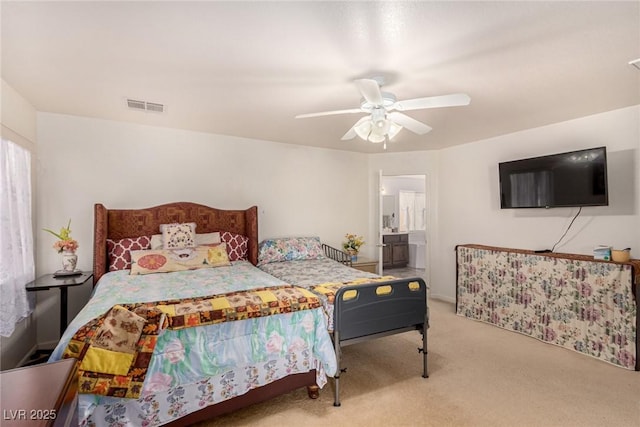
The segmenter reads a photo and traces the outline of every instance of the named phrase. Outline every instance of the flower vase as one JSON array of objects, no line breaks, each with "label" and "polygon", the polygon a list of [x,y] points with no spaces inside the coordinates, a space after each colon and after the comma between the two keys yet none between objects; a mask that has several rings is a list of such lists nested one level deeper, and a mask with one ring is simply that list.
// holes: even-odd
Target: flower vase
[{"label": "flower vase", "polygon": [[76,270],[77,262],[77,256],[74,252],[66,251],[62,251],[62,271],[67,272],[73,272]]},{"label": "flower vase", "polygon": [[351,262],[355,262],[357,261],[358,251],[352,250],[348,250],[348,252],[351,257]]}]

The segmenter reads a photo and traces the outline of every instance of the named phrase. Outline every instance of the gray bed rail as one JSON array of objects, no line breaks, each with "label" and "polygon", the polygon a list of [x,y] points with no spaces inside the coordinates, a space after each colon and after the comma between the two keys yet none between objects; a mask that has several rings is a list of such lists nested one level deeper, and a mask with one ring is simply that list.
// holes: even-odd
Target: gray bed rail
[{"label": "gray bed rail", "polygon": [[334,327],[333,338],[337,361],[337,369],[335,377],[335,395],[334,406],[340,406],[339,393],[339,382],[340,374],[344,371],[341,366],[341,347],[363,341],[417,329],[422,335],[423,340],[422,347],[417,350],[423,354],[423,377],[428,379],[427,360],[427,330],[429,326],[429,317],[427,301],[427,287],[422,277],[399,279],[383,282],[349,286],[339,289],[335,296],[334,303]]},{"label": "gray bed rail", "polygon": [[324,252],[327,257],[351,267],[352,265],[351,256],[347,253],[326,244],[322,244],[322,249],[323,247]]}]

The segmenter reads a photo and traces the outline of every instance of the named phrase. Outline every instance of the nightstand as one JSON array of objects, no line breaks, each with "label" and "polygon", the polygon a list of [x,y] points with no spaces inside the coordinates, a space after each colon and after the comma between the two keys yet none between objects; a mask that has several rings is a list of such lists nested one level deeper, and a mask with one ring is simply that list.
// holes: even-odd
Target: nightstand
[{"label": "nightstand", "polygon": [[76,371],[77,359],[64,359],[60,361],[33,366],[4,371],[0,373],[0,404],[2,415],[2,426],[78,426],[77,402],[78,380]]},{"label": "nightstand", "polygon": [[377,274],[378,261],[376,260],[358,256],[357,261],[352,261],[352,267],[359,270],[366,272]]},{"label": "nightstand", "polygon": [[73,276],[54,277],[54,274],[50,274],[39,277],[26,285],[26,291],[37,291],[48,290],[54,288],[59,288],[60,290],[61,303],[60,308],[60,336],[61,338],[67,326],[67,304],[68,296],[67,287],[78,286],[83,284],[93,277],[93,273],[83,272],[81,274]]}]

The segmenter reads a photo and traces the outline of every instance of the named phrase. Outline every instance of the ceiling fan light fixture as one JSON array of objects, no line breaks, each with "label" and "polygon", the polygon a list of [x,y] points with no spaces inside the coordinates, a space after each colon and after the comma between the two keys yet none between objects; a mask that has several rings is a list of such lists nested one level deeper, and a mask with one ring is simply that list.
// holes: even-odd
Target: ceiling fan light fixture
[{"label": "ceiling fan light fixture", "polygon": [[404,128],[400,125],[399,125],[392,121],[388,120],[389,125],[387,134],[389,138],[390,139],[392,139]]},{"label": "ceiling fan light fixture", "polygon": [[362,139],[374,143],[384,142],[386,137],[390,139],[394,138],[404,127],[386,118],[374,117],[372,116],[369,120],[365,120],[354,127],[355,133]]},{"label": "ceiling fan light fixture", "polygon": [[385,134],[371,133],[368,137],[368,141],[374,143],[380,143],[385,141]]},{"label": "ceiling fan light fixture", "polygon": [[369,135],[371,132],[372,124],[371,120],[366,120],[356,126],[355,129],[356,134],[362,139],[366,141],[368,139]]}]

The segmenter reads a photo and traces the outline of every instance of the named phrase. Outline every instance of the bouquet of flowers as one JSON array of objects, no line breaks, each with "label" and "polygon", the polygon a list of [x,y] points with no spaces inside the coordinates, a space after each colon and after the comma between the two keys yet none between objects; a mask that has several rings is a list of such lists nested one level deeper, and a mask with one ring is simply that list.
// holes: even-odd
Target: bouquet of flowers
[{"label": "bouquet of flowers", "polygon": [[59,239],[59,240],[54,243],[53,248],[55,249],[60,253],[64,252],[68,252],[75,253],[79,245],[76,240],[71,237],[71,231],[70,226],[71,220],[69,220],[67,227],[62,227],[60,231],[61,232],[57,233],[49,229],[42,229],[45,231],[53,235]]},{"label": "bouquet of flowers", "polygon": [[344,250],[349,253],[358,253],[361,246],[365,243],[362,236],[360,236],[353,234],[347,233],[345,235],[346,241],[342,243]]}]

